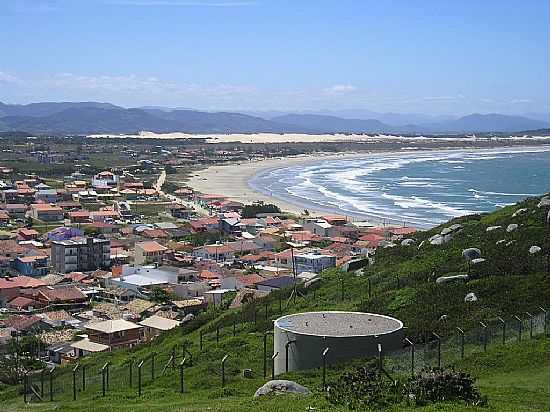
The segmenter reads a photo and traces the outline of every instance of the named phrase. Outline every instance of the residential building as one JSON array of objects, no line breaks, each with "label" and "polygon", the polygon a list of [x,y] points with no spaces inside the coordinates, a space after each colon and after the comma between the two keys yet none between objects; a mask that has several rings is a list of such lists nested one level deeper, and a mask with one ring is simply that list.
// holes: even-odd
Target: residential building
[{"label": "residential building", "polygon": [[14,261],[14,267],[17,271],[23,275],[29,276],[36,277],[44,276],[48,274],[48,255],[36,255],[34,256],[23,256],[17,257]]},{"label": "residential building", "polygon": [[144,327],[144,335],[145,339],[150,340],[159,335],[163,332],[173,329],[179,326],[181,322],[174,320],[165,318],[157,315],[154,315],[150,317],[143,320],[138,324]]},{"label": "residential building", "polygon": [[309,253],[295,254],[294,259],[295,264],[297,273],[306,272],[320,273],[322,271],[328,268],[336,266],[336,256],[328,255],[315,252]]},{"label": "residential building", "polygon": [[85,328],[90,342],[96,343],[108,346],[111,350],[120,347],[128,347],[130,348],[140,343],[141,339],[141,332],[143,327],[134,323],[121,319],[109,320],[98,322],[92,322],[87,324]]},{"label": "residential building", "polygon": [[47,222],[54,221],[59,221],[63,220],[64,215],[63,210],[59,207],[44,203],[34,203],[36,204],[31,204],[30,209],[31,213],[31,217],[35,219]]},{"label": "residential building", "polygon": [[53,269],[59,272],[64,273],[76,271],[89,271],[107,268],[110,266],[110,240],[87,237],[88,238],[75,238],[67,240],[57,241],[52,241],[51,246],[51,265]]},{"label": "residential building", "polygon": [[140,242],[135,244],[135,249],[134,260],[136,264],[141,265],[155,263],[161,263],[164,254],[169,249],[155,241],[146,241],[144,242]]}]

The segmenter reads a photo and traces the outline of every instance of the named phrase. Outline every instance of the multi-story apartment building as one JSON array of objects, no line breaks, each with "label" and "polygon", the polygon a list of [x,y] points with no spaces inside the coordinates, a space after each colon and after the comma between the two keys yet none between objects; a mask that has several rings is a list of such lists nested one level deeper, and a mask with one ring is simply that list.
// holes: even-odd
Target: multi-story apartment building
[{"label": "multi-story apartment building", "polygon": [[110,267],[110,240],[107,239],[89,238],[74,238],[69,240],[57,241],[53,241],[51,245],[51,266],[56,272],[66,273],[74,271],[90,271],[98,269],[104,269]]}]

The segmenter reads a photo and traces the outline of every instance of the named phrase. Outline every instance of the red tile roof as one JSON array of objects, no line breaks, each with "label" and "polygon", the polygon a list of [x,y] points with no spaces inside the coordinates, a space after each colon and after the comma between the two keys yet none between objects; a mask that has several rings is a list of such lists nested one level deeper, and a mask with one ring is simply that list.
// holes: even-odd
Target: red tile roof
[{"label": "red tile roof", "polygon": [[53,288],[43,288],[39,290],[39,294],[43,296],[46,300],[51,302],[60,301],[78,301],[85,300],[86,296],[78,288],[71,286],[67,287]]}]

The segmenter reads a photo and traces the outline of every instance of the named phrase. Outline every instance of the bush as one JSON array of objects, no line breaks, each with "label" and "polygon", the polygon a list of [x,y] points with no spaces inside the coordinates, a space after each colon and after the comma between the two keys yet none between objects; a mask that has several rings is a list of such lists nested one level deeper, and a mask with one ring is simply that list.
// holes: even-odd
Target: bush
[{"label": "bush", "polygon": [[329,384],[327,395],[327,400],[332,403],[346,406],[347,408],[361,410],[372,408],[376,409],[389,406],[402,401],[402,392],[399,383],[390,381],[387,377],[380,374],[375,366],[371,367],[360,367],[351,372],[343,373],[337,382]]},{"label": "bush", "polygon": [[417,405],[421,405],[444,401],[462,401],[471,405],[485,405],[486,399],[482,397],[478,389],[475,385],[475,381],[469,374],[452,369],[432,368],[427,368],[411,379],[406,388],[408,399],[412,399]]}]

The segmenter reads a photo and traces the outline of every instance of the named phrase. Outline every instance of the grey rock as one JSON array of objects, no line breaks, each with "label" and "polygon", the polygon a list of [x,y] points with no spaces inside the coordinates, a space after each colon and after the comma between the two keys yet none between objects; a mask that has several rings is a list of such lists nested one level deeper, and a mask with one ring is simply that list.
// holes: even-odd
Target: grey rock
[{"label": "grey rock", "polygon": [[447,235],[452,233],[454,231],[449,227],[445,228],[439,233],[443,236]]},{"label": "grey rock", "polygon": [[542,197],[540,202],[538,203],[537,207],[539,208],[546,207],[550,207],[550,197],[544,196],[546,197]]},{"label": "grey rock", "polygon": [[480,249],[476,248],[467,248],[462,251],[462,256],[466,259],[471,261],[473,260],[481,257],[481,253]]},{"label": "grey rock", "polygon": [[517,210],[512,214],[512,218],[514,218],[518,216],[520,216],[526,213],[529,210],[526,208],[521,208]]},{"label": "grey rock", "polygon": [[514,231],[520,226],[517,224],[509,224],[506,229],[507,232],[509,233]]},{"label": "grey rock", "polygon": [[542,251],[541,247],[535,245],[530,247],[529,252],[531,254],[536,254]]},{"label": "grey rock", "polygon": [[292,381],[286,380],[271,380],[266,383],[255,392],[254,397],[258,397],[264,395],[271,394],[269,393],[282,394],[289,393],[296,394],[309,395],[310,393],[309,389]]},{"label": "grey rock", "polygon": [[409,239],[405,239],[401,241],[401,245],[404,246],[408,246],[413,245],[416,241],[413,239],[407,238]]},{"label": "grey rock", "polygon": [[463,226],[459,224],[454,224],[449,227],[453,232],[457,232],[463,229]]},{"label": "grey rock", "polygon": [[433,245],[442,245],[444,242],[444,237],[439,234],[436,234],[428,239],[429,243]]},{"label": "grey rock", "polygon": [[473,265],[477,265],[482,263],[486,261],[486,259],[482,258],[477,258],[472,260],[471,259],[471,264]]},{"label": "grey rock", "polygon": [[508,242],[507,242],[505,246],[508,247],[515,243],[516,241],[517,240],[513,240]]},{"label": "grey rock", "polygon": [[504,243],[507,241],[504,239],[502,239],[498,241],[497,240],[496,245],[499,245]]},{"label": "grey rock", "polygon": [[182,320],[182,323],[185,323],[190,321],[194,319],[195,317],[195,315],[191,313],[187,314]]},{"label": "grey rock", "polygon": [[477,302],[478,300],[477,296],[472,292],[471,292],[467,294],[466,295],[464,299],[465,302]]},{"label": "grey rock", "polygon": [[491,226],[486,228],[486,232],[489,232],[500,229],[502,227],[499,225],[497,226]]},{"label": "grey rock", "polygon": [[452,276],[442,276],[437,278],[436,281],[437,284],[441,284],[448,283],[456,281],[468,281],[469,279],[468,275],[454,275]]}]

